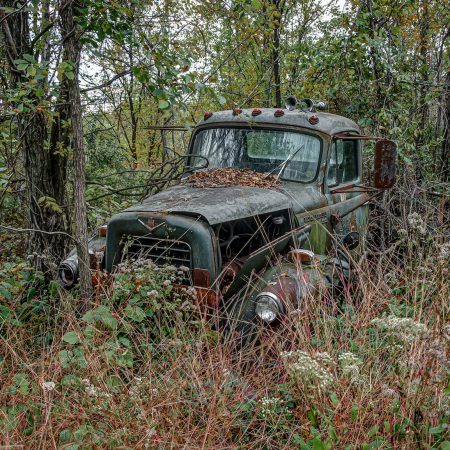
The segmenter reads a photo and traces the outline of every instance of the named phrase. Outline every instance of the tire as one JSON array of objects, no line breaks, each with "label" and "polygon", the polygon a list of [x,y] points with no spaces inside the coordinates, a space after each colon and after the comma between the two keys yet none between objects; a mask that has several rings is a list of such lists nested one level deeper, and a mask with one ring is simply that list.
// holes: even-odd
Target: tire
[{"label": "tire", "polygon": [[258,328],[257,318],[255,309],[256,305],[252,298],[245,298],[243,299],[239,299],[231,306],[227,323],[225,330],[225,339],[228,340],[235,339],[238,349],[241,349],[249,345],[250,343],[255,341],[257,336]]}]

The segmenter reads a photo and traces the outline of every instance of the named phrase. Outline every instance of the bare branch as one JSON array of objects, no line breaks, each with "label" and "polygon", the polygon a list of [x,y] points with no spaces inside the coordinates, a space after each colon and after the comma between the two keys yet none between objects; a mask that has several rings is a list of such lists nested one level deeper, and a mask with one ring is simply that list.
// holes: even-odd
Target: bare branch
[{"label": "bare branch", "polygon": [[27,5],[28,1],[26,1],[20,8],[5,15],[3,11],[0,11],[0,16],[3,16],[0,21],[0,25],[1,24],[8,19],[12,15],[20,13]]},{"label": "bare branch", "polygon": [[101,89],[110,85],[115,81],[120,78],[130,73],[132,71],[128,70],[126,70],[117,74],[109,80],[99,85],[86,88],[80,90],[81,93],[85,93],[90,91],[95,90]]},{"label": "bare branch", "polygon": [[69,234],[64,232],[58,231],[53,231],[53,232],[36,229],[30,228],[16,228],[0,224],[0,228],[7,230],[5,231],[24,233],[38,233],[48,235],[62,235],[66,236],[72,240],[76,243],[77,242],[75,238]]},{"label": "bare branch", "polygon": [[12,59],[8,50],[8,56],[10,56],[10,61],[15,70],[16,69],[13,60],[17,59],[17,51],[8,23],[5,19],[10,15],[5,15],[4,11],[0,11],[1,22],[3,22],[3,29],[5,37],[8,42],[8,44],[12,53]]},{"label": "bare branch", "polygon": [[52,21],[39,32],[36,36],[31,43],[31,48],[34,48],[35,45],[42,36],[43,36],[54,26],[55,22],[53,21]]}]

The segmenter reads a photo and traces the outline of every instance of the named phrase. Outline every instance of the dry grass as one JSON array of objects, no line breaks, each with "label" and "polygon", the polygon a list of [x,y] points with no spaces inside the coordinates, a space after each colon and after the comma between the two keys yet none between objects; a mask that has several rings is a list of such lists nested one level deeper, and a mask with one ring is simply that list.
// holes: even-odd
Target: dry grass
[{"label": "dry grass", "polygon": [[[186,298],[177,298],[171,307],[165,300],[171,288],[161,283],[171,273],[124,272],[113,291],[104,293],[97,299],[96,313],[75,319],[73,296],[63,293],[57,306],[42,306],[15,322],[13,314],[1,326],[0,349],[0,444],[9,447],[21,445],[27,448],[303,448],[321,449],[332,448],[449,448],[447,423],[450,414],[449,371],[450,328],[448,322],[450,289],[448,240],[438,231],[429,232],[431,219],[406,212],[399,228],[399,240],[394,249],[359,261],[358,268],[362,282],[358,293],[348,298],[340,314],[329,312],[320,298],[307,298],[301,310],[291,311],[281,327],[261,332],[261,344],[236,353],[233,340],[222,342],[218,333],[191,308]],[[148,314],[144,319],[134,305]]]}]

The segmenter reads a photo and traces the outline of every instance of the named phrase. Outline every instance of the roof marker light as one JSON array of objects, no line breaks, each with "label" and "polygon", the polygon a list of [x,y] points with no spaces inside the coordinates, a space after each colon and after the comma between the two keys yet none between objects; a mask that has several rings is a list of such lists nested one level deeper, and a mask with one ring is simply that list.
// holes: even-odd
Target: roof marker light
[{"label": "roof marker light", "polygon": [[242,113],[242,109],[238,108],[234,108],[232,113],[234,116],[238,115]]},{"label": "roof marker light", "polygon": [[311,115],[308,119],[309,123],[313,125],[316,125],[319,121],[319,117],[316,115],[315,114]]},{"label": "roof marker light", "polygon": [[284,111],[281,109],[277,109],[274,114],[275,117],[282,117],[284,115]]},{"label": "roof marker light", "polygon": [[205,112],[204,115],[204,120],[206,120],[210,118],[211,116],[212,118],[213,113],[211,112]]},{"label": "roof marker light", "polygon": [[263,112],[260,109],[256,108],[254,110],[253,108],[252,115],[253,116],[257,116],[261,114]]}]

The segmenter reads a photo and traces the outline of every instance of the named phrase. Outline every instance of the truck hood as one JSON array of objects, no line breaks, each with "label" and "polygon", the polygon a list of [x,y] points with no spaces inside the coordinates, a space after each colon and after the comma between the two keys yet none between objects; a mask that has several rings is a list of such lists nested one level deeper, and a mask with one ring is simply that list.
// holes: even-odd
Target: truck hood
[{"label": "truck hood", "polygon": [[290,209],[292,205],[291,198],[279,190],[242,186],[238,186],[218,188],[196,188],[191,185],[178,185],[167,189],[155,195],[148,197],[141,202],[125,210],[124,212],[152,212],[185,214],[203,217],[211,225],[261,214]]}]

